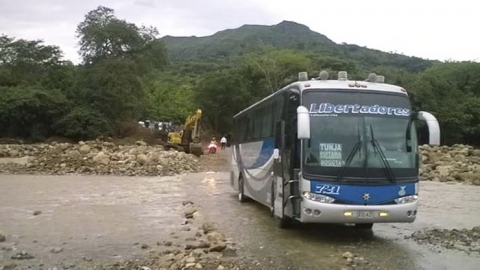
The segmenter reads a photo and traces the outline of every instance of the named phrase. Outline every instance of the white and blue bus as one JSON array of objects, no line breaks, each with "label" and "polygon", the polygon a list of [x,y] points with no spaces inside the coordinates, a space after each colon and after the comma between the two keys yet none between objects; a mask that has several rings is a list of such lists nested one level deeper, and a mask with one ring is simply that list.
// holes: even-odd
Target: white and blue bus
[{"label": "white and blue bus", "polygon": [[269,207],[278,225],[282,228],[288,227],[294,221],[305,223],[342,223],[354,224],[360,228],[371,229],[374,223],[410,223],[416,220],[419,188],[419,159],[417,129],[417,121],[424,121],[429,131],[429,145],[440,145],[440,130],[437,120],[432,114],[423,111],[413,112],[407,91],[401,87],[384,83],[384,77],[371,73],[365,81],[348,80],[346,71],[338,72],[338,80],[328,80],[329,73],[323,70],[318,78],[308,79],[307,72],[300,72],[298,81],[290,84],[247,108],[233,117],[234,127],[233,131],[230,181],[241,202],[251,199]]}]

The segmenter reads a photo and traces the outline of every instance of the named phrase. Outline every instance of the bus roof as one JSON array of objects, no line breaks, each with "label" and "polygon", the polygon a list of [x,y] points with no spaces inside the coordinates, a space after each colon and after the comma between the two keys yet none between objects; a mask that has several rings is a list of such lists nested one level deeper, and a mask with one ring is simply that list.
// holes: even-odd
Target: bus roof
[{"label": "bus roof", "polygon": [[310,80],[300,81],[294,82],[275,92],[255,103],[246,108],[235,115],[234,114],[234,118],[240,115],[254,107],[269,99],[290,89],[298,89],[301,93],[305,90],[313,89],[322,91],[322,89],[327,90],[357,90],[360,92],[368,92],[372,91],[394,93],[408,95],[407,91],[403,88],[399,86],[390,84],[373,82],[364,81],[346,80],[320,80],[312,79]]}]

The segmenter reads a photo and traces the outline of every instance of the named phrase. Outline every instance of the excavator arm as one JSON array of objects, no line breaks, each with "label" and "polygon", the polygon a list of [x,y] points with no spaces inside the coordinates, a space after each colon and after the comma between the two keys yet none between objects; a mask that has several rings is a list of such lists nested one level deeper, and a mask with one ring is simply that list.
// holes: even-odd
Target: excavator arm
[{"label": "excavator arm", "polygon": [[195,113],[187,117],[184,125],[182,139],[182,144],[199,143],[200,143],[200,120],[202,116],[202,112],[199,108]]},{"label": "excavator arm", "polygon": [[201,123],[202,112],[199,108],[196,112],[186,118],[181,134],[177,132],[171,132],[168,134],[169,140],[169,147],[184,151],[187,153],[191,153],[197,156],[203,155],[203,148],[200,142],[201,127],[200,123]]}]

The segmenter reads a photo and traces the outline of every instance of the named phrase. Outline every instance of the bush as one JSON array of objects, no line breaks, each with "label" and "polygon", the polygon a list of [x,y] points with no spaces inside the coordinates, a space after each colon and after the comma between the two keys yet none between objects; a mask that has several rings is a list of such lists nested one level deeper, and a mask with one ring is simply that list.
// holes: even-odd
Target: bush
[{"label": "bush", "polygon": [[53,133],[52,124],[68,111],[68,102],[62,92],[55,90],[49,90],[33,87],[26,87],[19,86],[15,87],[0,87],[0,127],[0,135],[4,136],[15,137],[31,138],[35,140],[41,140]]},{"label": "bush", "polygon": [[58,121],[57,121],[53,127],[56,131],[58,135],[83,140],[95,138],[102,136],[111,136],[113,133],[112,123],[107,120],[104,115],[97,111],[87,107],[82,106],[78,106],[73,108],[70,112]]}]

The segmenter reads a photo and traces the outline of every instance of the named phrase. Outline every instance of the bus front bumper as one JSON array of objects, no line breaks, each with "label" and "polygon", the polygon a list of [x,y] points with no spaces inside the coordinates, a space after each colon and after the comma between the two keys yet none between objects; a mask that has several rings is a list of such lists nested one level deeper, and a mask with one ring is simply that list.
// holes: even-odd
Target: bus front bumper
[{"label": "bus front bumper", "polygon": [[305,199],[302,202],[301,213],[301,217],[300,221],[303,223],[411,223],[415,221],[417,213],[418,201],[411,203],[388,205],[349,205],[339,204],[321,203]]}]

